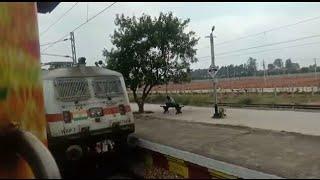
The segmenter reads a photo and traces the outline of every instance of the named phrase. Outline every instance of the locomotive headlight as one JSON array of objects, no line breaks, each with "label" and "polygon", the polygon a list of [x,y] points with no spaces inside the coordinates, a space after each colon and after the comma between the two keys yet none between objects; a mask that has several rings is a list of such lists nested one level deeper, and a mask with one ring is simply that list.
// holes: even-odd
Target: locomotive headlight
[{"label": "locomotive headlight", "polygon": [[89,110],[90,114],[90,115],[93,119],[95,117],[99,117],[103,116],[103,109],[101,108],[92,108]]},{"label": "locomotive headlight", "polygon": [[72,160],[76,160],[80,159],[83,155],[83,151],[81,147],[82,146],[76,145],[71,145],[70,148],[69,146],[65,152],[67,157],[67,159]]},{"label": "locomotive headlight", "polygon": [[119,106],[119,111],[121,115],[125,115],[126,114],[126,110],[124,105],[122,104],[120,105]]},{"label": "locomotive headlight", "polygon": [[70,111],[63,111],[63,118],[65,123],[71,123],[71,119],[72,119]]}]

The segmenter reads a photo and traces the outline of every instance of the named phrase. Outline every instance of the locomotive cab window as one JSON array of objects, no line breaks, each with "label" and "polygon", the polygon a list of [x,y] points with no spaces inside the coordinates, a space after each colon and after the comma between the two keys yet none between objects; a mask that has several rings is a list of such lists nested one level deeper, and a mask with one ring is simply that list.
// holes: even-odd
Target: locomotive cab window
[{"label": "locomotive cab window", "polygon": [[61,79],[56,79],[54,82],[55,87],[57,91],[57,99],[61,100],[62,101],[69,101],[86,100],[90,98],[90,93],[87,79],[73,78],[59,78]]},{"label": "locomotive cab window", "polygon": [[114,97],[122,95],[123,93],[120,80],[118,77],[112,77],[113,76],[109,77],[99,78],[93,80],[93,86],[95,97],[99,98]]}]

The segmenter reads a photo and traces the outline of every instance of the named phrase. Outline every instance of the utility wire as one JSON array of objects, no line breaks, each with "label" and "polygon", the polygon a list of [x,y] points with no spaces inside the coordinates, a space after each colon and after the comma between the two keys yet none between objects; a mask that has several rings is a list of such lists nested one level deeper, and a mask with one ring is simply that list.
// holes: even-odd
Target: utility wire
[{"label": "utility wire", "polygon": [[71,31],[75,31],[81,27],[89,22],[93,19],[97,17],[97,16],[101,14],[105,11],[111,7],[118,2],[115,2],[110,5],[106,7],[98,13],[90,18],[85,22],[81,24],[73,30]]},{"label": "utility wire", "polygon": [[[77,30],[81,27],[86,24],[99,15],[111,7],[118,2],[115,2],[110,5],[106,7],[95,15],[90,18],[85,22],[81,24],[71,31],[72,32],[76,31]],[[69,36],[69,33],[65,35],[58,40],[58,41],[61,40],[66,37]],[[47,50],[48,49],[53,46],[53,44],[47,47],[47,48],[43,50],[43,52]]]},{"label": "utility wire", "polygon": [[264,47],[278,45],[278,44],[282,44],[292,42],[301,41],[301,40],[313,38],[320,37],[320,34],[317,35],[307,36],[295,39],[284,41],[277,42],[273,43],[265,44],[257,46],[255,46],[247,48],[239,49],[231,51],[229,51],[221,53],[216,54],[217,56],[220,55],[228,54],[236,52],[248,50],[253,49]]},{"label": "utility wire", "polygon": [[64,55],[52,54],[45,53],[41,53],[41,55],[50,56],[63,57],[68,58],[72,58],[72,57],[68,55]]},{"label": "utility wire", "polygon": [[40,45],[41,46],[45,46],[58,43],[59,42],[63,42],[71,39],[67,38],[65,38],[65,39],[58,41],[47,43]]},{"label": "utility wire", "polygon": [[228,55],[222,56],[216,56],[220,58],[232,56],[238,56],[252,54],[256,54],[264,52],[273,51],[280,50],[284,49],[297,47],[308,46],[313,45],[320,44],[320,41],[316,42],[310,43],[307,43],[293,46],[289,46],[280,48],[272,49],[268,49],[260,51],[253,52],[249,53],[241,54]]},{"label": "utility wire", "polygon": [[273,28],[270,29],[265,31],[253,34],[251,34],[237,38],[230,40],[224,41],[220,43],[215,44],[218,45],[216,46],[228,43],[239,40],[248,38],[249,37],[257,36],[263,34],[267,33],[268,32],[274,31],[285,28],[292,26],[293,26],[303,23],[311,21],[318,19],[320,19],[320,16],[316,16],[318,17],[309,18],[304,20],[299,21],[295,23],[285,25]]},{"label": "utility wire", "polygon": [[196,58],[199,59],[211,57],[210,54],[209,56],[204,56]]},{"label": "utility wire", "polygon": [[[253,52],[249,53],[237,54],[232,55],[216,56],[220,58],[221,58],[233,56],[237,56],[246,55],[253,54],[257,54],[265,52],[272,51],[280,50],[284,49],[297,47],[308,46],[313,45],[320,44],[320,41],[316,41],[318,42],[308,43],[298,45],[290,46],[280,48],[272,49],[268,49],[260,51]],[[202,56],[204,57],[200,57],[197,59],[203,58],[210,57],[212,56]],[[212,60],[210,59],[205,59],[208,60]]]},{"label": "utility wire", "polygon": [[78,3],[77,1],[76,4],[75,2],[71,8],[70,8],[61,16],[54,22],[49,26],[48,27],[48,28],[40,33],[40,37],[44,35],[45,33],[49,31],[51,27],[52,27],[57,23],[71,11]]},{"label": "utility wire", "polygon": [[[217,56],[227,54],[232,54],[236,52],[241,51],[253,49],[263,47],[276,45],[290,42],[298,41],[310,38],[319,37],[320,35],[312,35],[314,36],[309,36],[296,39],[292,40],[285,41],[273,43],[267,44],[262,45],[248,48],[235,50],[233,51],[226,52],[218,54],[215,55]],[[199,59],[211,57],[210,55],[206,56],[204,56],[197,58]]]}]

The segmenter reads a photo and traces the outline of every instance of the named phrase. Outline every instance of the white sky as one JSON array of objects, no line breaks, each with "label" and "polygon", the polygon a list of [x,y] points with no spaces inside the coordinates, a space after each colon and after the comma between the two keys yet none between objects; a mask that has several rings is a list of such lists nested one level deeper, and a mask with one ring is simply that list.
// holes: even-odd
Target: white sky
[{"label": "white sky", "polygon": [[[75,38],[77,58],[83,56],[87,58],[87,65],[94,65],[95,61],[103,59],[102,52],[104,48],[110,49],[112,45],[110,37],[115,28],[114,21],[116,14],[123,14],[127,16],[139,16],[143,13],[153,16],[158,16],[160,12],[167,12],[171,11],[178,17],[183,19],[190,18],[191,21],[187,30],[193,30],[200,39],[198,45],[197,57],[209,56],[205,58],[200,58],[199,62],[191,65],[192,69],[203,68],[207,68],[211,63],[210,59],[209,39],[204,37],[210,33],[212,25],[215,25],[215,44],[234,39],[239,37],[257,33],[273,28],[320,16],[320,3],[316,2],[302,3],[254,2],[256,3],[214,2],[215,3],[208,2],[204,3],[196,2],[178,2],[174,3],[166,2],[143,2],[139,3],[135,2],[119,2],[79,29],[75,31]],[[313,64],[314,62],[313,58],[318,58],[318,64],[320,64],[320,36],[315,38],[272,46],[259,48],[235,53],[228,56],[216,56],[216,66],[245,63],[250,56],[258,60],[259,69],[262,69],[262,60],[264,59],[266,63],[271,63],[274,59],[279,58],[285,59],[289,58],[303,66]],[[271,43],[295,39],[320,34],[320,18],[315,20],[271,32],[265,34],[244,39],[221,45],[216,45],[215,50],[215,54]],[[48,31],[40,37],[40,44],[44,44],[49,42],[53,42],[65,35],[80,24],[86,21],[87,17],[87,3],[88,5],[88,14],[89,18],[112,3],[110,2],[80,2],[63,18]],[[75,2],[61,2],[51,13],[45,14],[38,14],[39,31],[42,32],[70,8]],[[47,53],[65,55],[71,55],[70,40],[56,44],[44,52]],[[42,56],[42,62],[57,61],[72,61],[70,59],[48,56]],[[281,49],[283,47],[291,46],[309,43],[317,42],[317,44],[307,46]],[[248,53],[279,48],[281,50],[252,54]],[[42,46],[42,50],[47,46]]]}]

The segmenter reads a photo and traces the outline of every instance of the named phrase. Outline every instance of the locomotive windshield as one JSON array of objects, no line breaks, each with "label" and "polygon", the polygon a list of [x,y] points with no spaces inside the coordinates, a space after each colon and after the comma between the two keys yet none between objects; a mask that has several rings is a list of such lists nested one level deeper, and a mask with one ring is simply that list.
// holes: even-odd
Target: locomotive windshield
[{"label": "locomotive windshield", "polygon": [[57,98],[62,101],[69,101],[86,100],[90,98],[90,93],[87,79],[73,78],[62,78],[60,79],[56,79],[54,82],[55,87],[57,91]]},{"label": "locomotive windshield", "polygon": [[93,87],[95,95],[95,97],[100,98],[113,97],[118,96],[123,94],[123,91],[122,91],[120,79],[117,77],[109,76],[111,77],[96,78],[98,79],[93,80]]}]

